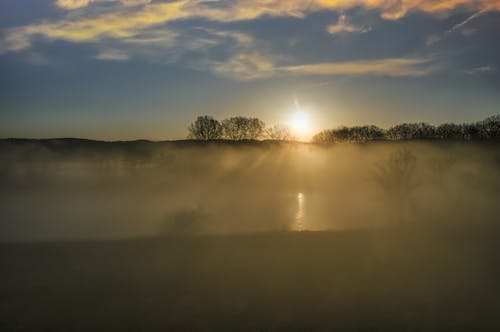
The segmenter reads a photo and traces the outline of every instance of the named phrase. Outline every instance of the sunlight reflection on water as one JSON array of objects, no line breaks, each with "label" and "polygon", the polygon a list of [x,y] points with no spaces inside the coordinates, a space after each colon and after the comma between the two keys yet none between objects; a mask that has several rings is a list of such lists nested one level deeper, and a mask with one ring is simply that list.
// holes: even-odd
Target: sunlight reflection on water
[{"label": "sunlight reflection on water", "polygon": [[295,221],[294,225],[293,230],[298,231],[303,231],[305,228],[305,211],[304,207],[305,203],[305,195],[302,193],[297,193],[296,200],[297,198],[297,210],[295,216]]}]

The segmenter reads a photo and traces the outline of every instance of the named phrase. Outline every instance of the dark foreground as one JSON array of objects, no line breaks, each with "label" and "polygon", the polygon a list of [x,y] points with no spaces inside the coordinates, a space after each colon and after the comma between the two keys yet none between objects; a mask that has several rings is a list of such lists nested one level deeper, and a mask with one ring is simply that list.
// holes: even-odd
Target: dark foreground
[{"label": "dark foreground", "polygon": [[181,238],[157,238],[101,242],[18,244],[4,244],[0,246],[0,331],[178,331],[296,331],[489,331],[500,330],[500,256],[498,250],[500,235],[497,229],[473,228],[428,230],[411,229],[306,233],[287,233]]}]

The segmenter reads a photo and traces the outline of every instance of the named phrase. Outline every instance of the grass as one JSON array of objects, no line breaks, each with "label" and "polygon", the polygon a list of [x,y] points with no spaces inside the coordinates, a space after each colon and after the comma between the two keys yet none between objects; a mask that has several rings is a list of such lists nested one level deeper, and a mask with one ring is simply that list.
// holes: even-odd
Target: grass
[{"label": "grass", "polygon": [[500,234],[497,228],[466,227],[427,229],[406,228],[331,232],[271,233],[220,236],[147,238],[116,241],[0,244],[0,331],[312,331],[500,331],[500,257],[498,253]]}]

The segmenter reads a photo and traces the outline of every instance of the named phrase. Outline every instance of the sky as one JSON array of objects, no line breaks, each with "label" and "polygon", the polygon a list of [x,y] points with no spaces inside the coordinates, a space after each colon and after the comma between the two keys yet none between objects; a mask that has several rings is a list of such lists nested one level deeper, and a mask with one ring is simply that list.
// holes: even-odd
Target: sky
[{"label": "sky", "polygon": [[76,137],[109,140],[147,139],[157,140],[185,138],[189,124],[199,115],[211,115],[219,119],[237,115],[258,117],[269,125],[289,123],[297,111],[307,114],[309,136],[318,131],[343,125],[375,124],[384,128],[402,122],[427,122],[433,124],[477,121],[500,112],[500,0],[192,0],[168,1],[146,0],[0,0],[0,137]]}]

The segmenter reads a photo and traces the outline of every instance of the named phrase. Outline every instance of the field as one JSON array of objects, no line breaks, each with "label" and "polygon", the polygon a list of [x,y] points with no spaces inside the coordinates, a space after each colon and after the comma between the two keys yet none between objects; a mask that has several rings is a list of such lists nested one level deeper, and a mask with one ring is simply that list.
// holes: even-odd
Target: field
[{"label": "field", "polygon": [[149,238],[117,241],[22,244],[1,245],[1,267],[2,273],[0,319],[3,331],[163,331],[168,330],[191,331],[310,331],[497,331],[500,327],[498,316],[500,309],[500,259],[498,253],[499,230],[470,228],[436,230],[406,229],[303,233],[275,233],[185,238]]},{"label": "field", "polygon": [[498,208],[500,181],[498,145],[471,143],[378,143],[363,145],[320,146],[290,143],[179,143],[125,142],[109,143],[66,140],[0,142],[0,231],[0,331],[421,331],[500,331],[500,256],[498,252],[500,229]]}]

